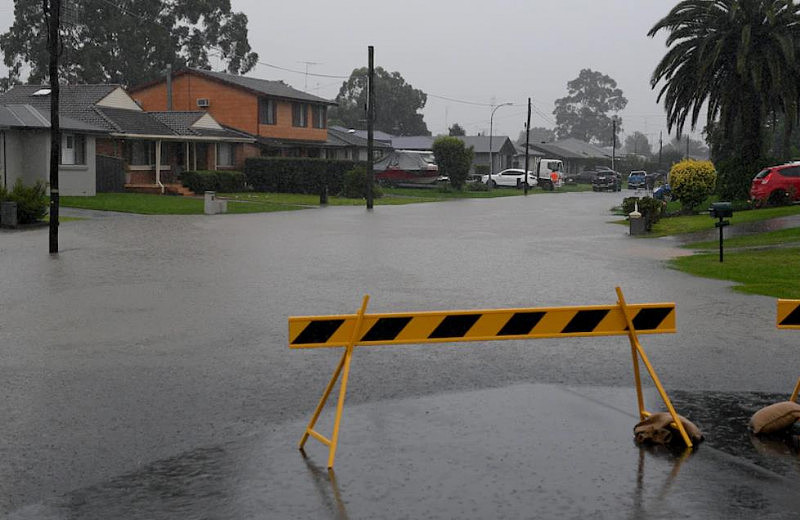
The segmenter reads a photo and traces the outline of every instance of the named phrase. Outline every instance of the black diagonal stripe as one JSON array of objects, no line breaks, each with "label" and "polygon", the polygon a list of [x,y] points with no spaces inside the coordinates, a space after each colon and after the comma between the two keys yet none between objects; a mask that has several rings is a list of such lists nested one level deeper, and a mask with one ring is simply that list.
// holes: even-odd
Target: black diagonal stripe
[{"label": "black diagonal stripe", "polygon": [[292,344],[304,344],[325,343],[337,331],[344,321],[341,319],[336,319],[332,320],[316,320],[308,324],[293,342]]},{"label": "black diagonal stripe", "polygon": [[497,334],[499,336],[525,335],[529,334],[545,314],[545,312],[521,312],[514,314]]},{"label": "black diagonal stripe", "polygon": [[584,310],[578,312],[561,332],[564,333],[581,333],[592,332],[602,319],[608,314],[608,310],[599,309],[595,310]]},{"label": "black diagonal stripe", "polygon": [[636,330],[653,330],[658,328],[659,326],[672,310],[672,308],[666,307],[660,307],[658,308],[642,308],[633,319],[633,325]]},{"label": "black diagonal stripe", "polygon": [[395,339],[407,324],[411,321],[412,317],[395,317],[391,318],[380,318],[361,339],[362,342],[377,341],[386,341]]},{"label": "black diagonal stripe", "polygon": [[796,326],[800,325],[800,306],[798,306],[779,324],[785,326]]},{"label": "black diagonal stripe", "polygon": [[471,315],[457,315],[447,316],[428,337],[429,339],[444,338],[459,338],[463,337],[481,316],[481,314],[475,314]]}]

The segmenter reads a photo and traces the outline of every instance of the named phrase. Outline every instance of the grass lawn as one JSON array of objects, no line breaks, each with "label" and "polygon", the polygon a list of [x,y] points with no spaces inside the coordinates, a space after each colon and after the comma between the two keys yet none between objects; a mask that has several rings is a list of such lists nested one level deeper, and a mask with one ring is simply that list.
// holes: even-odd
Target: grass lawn
[{"label": "grass lawn", "polygon": [[[714,223],[718,220],[711,218],[706,212],[698,215],[679,216],[663,218],[653,226],[652,232],[645,236],[652,237],[658,237],[714,229]],[[733,217],[728,219],[732,225],[739,223],[759,221],[779,217],[800,214],[800,204],[791,206],[786,206],[765,208],[742,211],[734,211]]]},{"label": "grass lawn", "polygon": [[672,259],[669,263],[672,267],[696,276],[734,281],[740,284],[733,288],[740,292],[770,296],[778,298],[800,298],[800,248],[778,248],[765,251],[750,251],[725,254],[723,263],[719,262],[718,253],[706,253]]},{"label": "grass lawn", "polygon": [[[767,232],[750,235],[739,236],[728,238],[724,238],[724,249],[752,247],[754,248],[788,244],[796,244],[800,247],[800,228],[790,228]],[[718,240],[691,243],[683,246],[692,249],[718,249],[719,245]]]},{"label": "grass lawn", "polygon": [[[61,196],[61,206],[75,208],[143,214],[177,215],[184,214],[203,214],[204,202],[202,198],[197,198],[130,193],[102,193],[92,197],[81,197]],[[319,195],[314,195],[246,192],[248,193],[222,193],[218,196],[228,199],[228,213],[253,213],[294,210],[319,206]],[[383,188],[384,197],[375,199],[375,205],[395,205],[469,198],[491,198],[523,195],[521,190],[510,188],[499,188],[488,191],[476,191],[452,192],[431,188]],[[351,199],[329,195],[328,204],[332,206],[357,206],[366,204],[364,199]],[[585,191],[581,186],[567,186],[555,192]],[[551,194],[540,189],[530,189],[529,195]]]}]

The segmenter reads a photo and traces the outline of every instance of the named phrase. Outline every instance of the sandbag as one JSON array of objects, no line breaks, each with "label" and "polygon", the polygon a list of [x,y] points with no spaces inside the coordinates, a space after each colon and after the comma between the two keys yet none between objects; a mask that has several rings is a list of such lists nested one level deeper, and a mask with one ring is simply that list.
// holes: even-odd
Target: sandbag
[{"label": "sandbag", "polygon": [[772,433],[783,430],[793,425],[800,417],[800,404],[790,401],[784,401],[767,406],[759,410],[751,417],[749,425],[754,434],[765,434]]},{"label": "sandbag", "polygon": [[[659,444],[666,445],[672,442],[676,439],[682,439],[680,435],[679,430],[671,425],[673,421],[672,416],[667,412],[659,412],[651,415],[634,426],[634,436],[637,443],[644,444]],[[696,425],[684,417],[679,415],[683,427],[693,444],[701,442],[704,438],[703,434]]]}]

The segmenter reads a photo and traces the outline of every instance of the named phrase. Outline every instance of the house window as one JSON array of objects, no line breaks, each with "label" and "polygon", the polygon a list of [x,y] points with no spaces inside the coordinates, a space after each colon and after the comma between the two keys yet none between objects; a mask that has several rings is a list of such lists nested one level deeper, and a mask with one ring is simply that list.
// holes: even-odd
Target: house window
[{"label": "house window", "polygon": [[298,127],[306,127],[308,123],[306,118],[308,117],[307,112],[308,105],[304,103],[293,103],[293,126]]},{"label": "house window", "polygon": [[61,145],[60,164],[65,165],[86,165],[86,140],[84,135],[68,133],[63,133],[61,137]]},{"label": "house window", "polygon": [[259,124],[266,125],[275,125],[277,121],[277,111],[276,102],[274,99],[264,98],[259,98]]},{"label": "house window", "polygon": [[142,141],[136,140],[134,141],[128,141],[128,150],[127,157],[129,165],[134,166],[149,166],[155,164],[154,142],[150,141]]},{"label": "house window", "polygon": [[217,143],[217,166],[228,167],[232,167],[234,164],[234,145],[231,143]]},{"label": "house window", "polygon": [[326,128],[326,111],[327,107],[323,105],[312,105],[312,123],[314,128]]}]

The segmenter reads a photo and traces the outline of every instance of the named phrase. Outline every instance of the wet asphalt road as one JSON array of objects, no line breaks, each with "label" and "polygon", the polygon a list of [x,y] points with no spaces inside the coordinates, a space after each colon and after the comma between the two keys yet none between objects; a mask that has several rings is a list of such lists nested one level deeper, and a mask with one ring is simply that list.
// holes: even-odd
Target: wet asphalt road
[{"label": "wet asphalt road", "polygon": [[[614,286],[621,286],[628,302],[676,301],[678,334],[645,336],[642,341],[667,390],[698,393],[789,393],[797,377],[798,335],[775,329],[775,299],[734,293],[727,282],[698,279],[664,267],[664,260],[685,252],[671,239],[632,239],[608,211],[624,194],[574,193],[375,208],[325,208],[275,214],[168,217],[93,214],[89,219],[61,224],[61,254],[47,255],[47,229],[0,233],[0,456],[0,513],[5,514],[137,471],[179,454],[266,432],[309,415],[339,355],[329,350],[289,351],[286,338],[287,316],[354,313],[364,294],[371,294],[370,312],[523,307],[615,303]],[[631,387],[630,354],[623,337],[360,349],[353,364],[348,405],[529,383]]]}]

